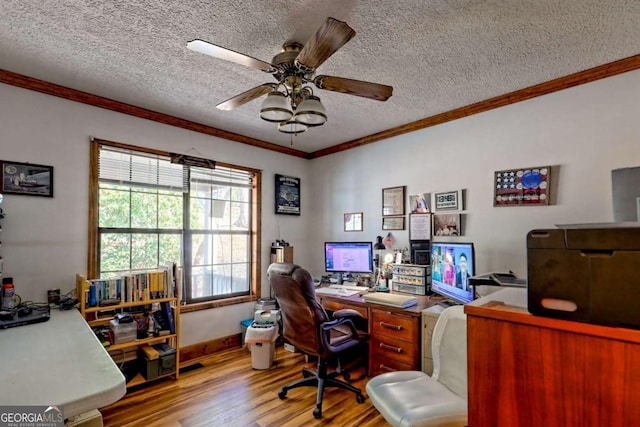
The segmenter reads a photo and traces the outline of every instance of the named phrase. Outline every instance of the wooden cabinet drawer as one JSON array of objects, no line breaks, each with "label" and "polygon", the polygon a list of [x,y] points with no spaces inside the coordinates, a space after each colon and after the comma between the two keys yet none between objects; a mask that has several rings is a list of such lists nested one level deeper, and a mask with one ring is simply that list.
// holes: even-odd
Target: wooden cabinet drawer
[{"label": "wooden cabinet drawer", "polygon": [[387,372],[412,370],[416,369],[412,365],[400,362],[396,360],[384,358],[385,357],[377,357],[370,368],[370,377],[371,377]]},{"label": "wooden cabinet drawer", "polygon": [[409,341],[400,340],[391,337],[374,335],[370,337],[372,346],[371,351],[375,353],[376,357],[381,357],[394,360],[414,366],[417,363],[415,350],[416,344]]},{"label": "wooden cabinet drawer", "polygon": [[373,309],[372,314],[371,331],[372,335],[381,335],[414,342],[419,335],[418,325],[419,321],[412,317],[400,315],[400,314]]}]

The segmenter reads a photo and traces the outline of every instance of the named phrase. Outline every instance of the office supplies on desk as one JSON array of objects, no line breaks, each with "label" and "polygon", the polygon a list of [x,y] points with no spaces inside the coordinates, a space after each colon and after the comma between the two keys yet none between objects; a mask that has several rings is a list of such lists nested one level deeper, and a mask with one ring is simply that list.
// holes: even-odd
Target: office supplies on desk
[{"label": "office supplies on desk", "polygon": [[34,305],[32,306],[19,306],[11,310],[2,310],[0,313],[0,329],[6,329],[19,326],[43,322],[50,320],[50,309],[48,305]]},{"label": "office supplies on desk", "polygon": [[367,302],[391,306],[401,308],[407,308],[418,304],[417,298],[411,296],[386,293],[368,293],[363,295],[363,299]]}]

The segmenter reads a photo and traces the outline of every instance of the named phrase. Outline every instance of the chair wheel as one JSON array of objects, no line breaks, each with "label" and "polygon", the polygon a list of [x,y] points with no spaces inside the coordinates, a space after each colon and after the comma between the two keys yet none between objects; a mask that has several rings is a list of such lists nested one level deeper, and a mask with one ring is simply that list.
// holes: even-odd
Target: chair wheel
[{"label": "chair wheel", "polygon": [[321,408],[315,408],[313,411],[313,416],[317,419],[321,418],[322,412]]},{"label": "chair wheel", "polygon": [[280,390],[282,391],[278,392],[278,397],[282,400],[284,400],[286,398],[287,392],[286,390]]},{"label": "chair wheel", "polygon": [[363,395],[361,394],[357,394],[356,397],[357,403],[361,404],[364,403],[365,399]]}]

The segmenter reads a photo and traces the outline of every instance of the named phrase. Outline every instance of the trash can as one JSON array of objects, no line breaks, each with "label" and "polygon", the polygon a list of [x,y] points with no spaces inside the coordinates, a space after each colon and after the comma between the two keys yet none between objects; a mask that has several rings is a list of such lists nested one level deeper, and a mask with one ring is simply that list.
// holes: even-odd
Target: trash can
[{"label": "trash can", "polygon": [[242,333],[241,343],[242,347],[248,350],[248,347],[246,343],[246,333],[248,328],[250,327],[254,320],[252,319],[247,319],[240,322],[241,326],[241,335]]},{"label": "trash can", "polygon": [[269,369],[273,364],[275,353],[275,342],[278,336],[277,327],[273,324],[260,324],[255,322],[247,329],[246,336],[246,342],[250,349],[252,358],[252,365],[253,369]]}]

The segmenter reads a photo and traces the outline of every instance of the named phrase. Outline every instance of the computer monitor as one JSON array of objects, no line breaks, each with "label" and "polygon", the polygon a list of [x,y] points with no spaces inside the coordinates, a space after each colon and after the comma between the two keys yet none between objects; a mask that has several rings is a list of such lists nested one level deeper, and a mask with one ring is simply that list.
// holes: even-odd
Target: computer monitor
[{"label": "computer monitor", "polygon": [[342,273],[373,273],[373,255],[372,242],[325,242],[324,252],[325,254],[325,268],[327,272],[335,273],[339,273],[339,280],[342,280]]},{"label": "computer monitor", "polygon": [[431,242],[431,288],[433,292],[451,299],[461,304],[465,304],[473,301],[475,296],[474,287],[469,284],[468,278],[475,274],[475,267],[474,248],[472,243]]}]

